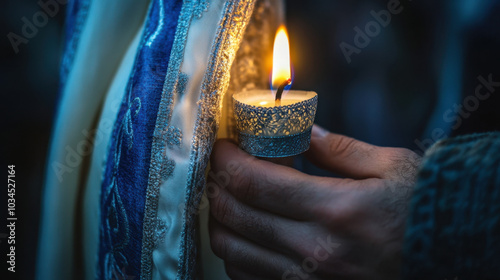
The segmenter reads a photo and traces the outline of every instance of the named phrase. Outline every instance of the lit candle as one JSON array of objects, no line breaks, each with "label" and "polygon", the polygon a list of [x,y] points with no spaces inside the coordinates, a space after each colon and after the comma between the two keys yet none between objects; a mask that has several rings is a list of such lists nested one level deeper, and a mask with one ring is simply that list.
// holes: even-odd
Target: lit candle
[{"label": "lit candle", "polygon": [[239,93],[233,96],[235,117],[240,145],[242,149],[255,156],[273,158],[287,157],[296,155],[306,151],[309,147],[311,131],[314,121],[317,105],[317,93],[310,91],[290,91],[285,89],[292,83],[290,55],[288,36],[284,27],[280,27],[276,35],[274,47],[273,59],[272,88],[277,90],[256,90]]}]

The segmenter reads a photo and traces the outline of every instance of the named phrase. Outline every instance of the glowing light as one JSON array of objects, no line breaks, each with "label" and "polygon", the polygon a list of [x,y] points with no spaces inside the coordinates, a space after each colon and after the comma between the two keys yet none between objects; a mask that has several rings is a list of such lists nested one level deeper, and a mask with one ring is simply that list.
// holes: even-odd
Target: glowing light
[{"label": "glowing light", "polygon": [[259,103],[260,106],[264,106],[268,104],[268,102],[267,101],[263,101]]},{"label": "glowing light", "polygon": [[274,44],[273,57],[272,85],[273,88],[277,88],[285,81],[291,78],[291,69],[290,54],[289,41],[286,29],[283,25],[277,31]]}]

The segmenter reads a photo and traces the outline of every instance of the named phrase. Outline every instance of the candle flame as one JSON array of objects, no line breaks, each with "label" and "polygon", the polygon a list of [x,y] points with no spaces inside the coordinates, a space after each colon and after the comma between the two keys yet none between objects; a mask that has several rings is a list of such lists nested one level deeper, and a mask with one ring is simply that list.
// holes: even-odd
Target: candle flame
[{"label": "candle flame", "polygon": [[289,41],[286,28],[285,26],[281,26],[278,30],[276,34],[274,45],[273,60],[272,83],[272,87],[276,89],[285,81],[291,78],[291,69],[290,54]]}]

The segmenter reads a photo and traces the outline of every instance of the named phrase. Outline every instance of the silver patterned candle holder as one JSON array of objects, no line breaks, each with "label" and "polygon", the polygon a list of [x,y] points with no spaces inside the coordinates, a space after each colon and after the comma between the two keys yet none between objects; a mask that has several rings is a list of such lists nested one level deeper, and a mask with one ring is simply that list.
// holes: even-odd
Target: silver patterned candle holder
[{"label": "silver patterned candle holder", "polygon": [[268,91],[250,91],[233,95],[234,110],[240,146],[246,152],[254,156],[268,158],[281,158],[294,156],[303,153],[309,149],[312,128],[316,114],[318,97],[315,92],[299,91],[289,91],[284,97],[282,101],[282,106],[262,106],[259,104],[269,104],[274,105],[274,100]]}]

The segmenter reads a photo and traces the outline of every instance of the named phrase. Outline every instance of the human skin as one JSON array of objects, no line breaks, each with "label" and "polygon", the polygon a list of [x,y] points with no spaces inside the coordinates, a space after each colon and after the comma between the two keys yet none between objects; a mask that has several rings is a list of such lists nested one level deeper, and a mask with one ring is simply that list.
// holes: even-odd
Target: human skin
[{"label": "human skin", "polygon": [[315,125],[312,133],[310,149],[306,155],[313,163],[345,178],[318,177],[305,174],[290,167],[279,165],[248,155],[228,140],[220,140],[215,144],[211,159],[212,174],[226,174],[221,181],[215,176],[210,176],[207,189],[211,215],[209,223],[211,246],[215,254],[224,260],[227,274],[233,279],[398,279],[401,260],[401,251],[408,206],[420,160],[419,156],[407,149],[378,147],[343,136],[330,133]]}]

